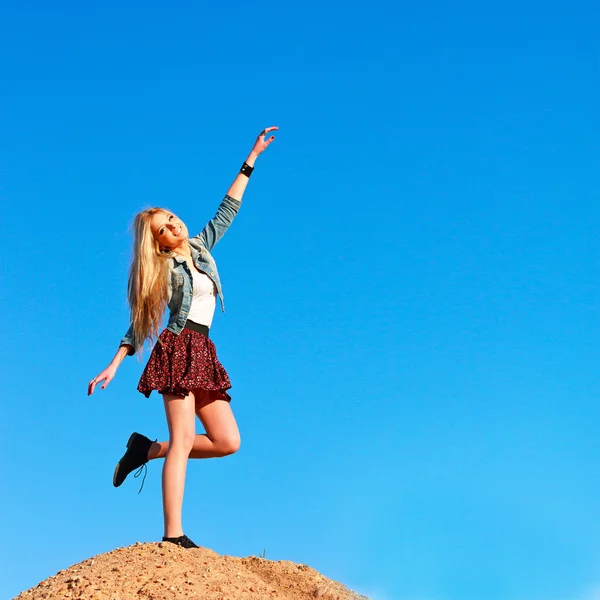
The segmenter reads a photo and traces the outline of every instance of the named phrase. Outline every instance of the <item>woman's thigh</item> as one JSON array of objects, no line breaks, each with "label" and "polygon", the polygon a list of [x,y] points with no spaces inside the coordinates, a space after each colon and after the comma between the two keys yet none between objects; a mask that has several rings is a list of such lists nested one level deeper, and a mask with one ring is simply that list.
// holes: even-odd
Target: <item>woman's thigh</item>
[{"label": "woman's thigh", "polygon": [[193,443],[195,435],[195,397],[192,391],[187,396],[183,397],[169,394],[163,394],[163,399],[169,432],[170,441],[175,441],[179,440],[183,442]]},{"label": "woman's thigh", "polygon": [[239,446],[240,436],[238,427],[229,402],[225,400],[218,399],[212,400],[208,392],[201,390],[193,390],[196,397],[196,401],[195,410],[196,414],[204,426],[207,436],[213,441],[227,441],[235,445]]}]

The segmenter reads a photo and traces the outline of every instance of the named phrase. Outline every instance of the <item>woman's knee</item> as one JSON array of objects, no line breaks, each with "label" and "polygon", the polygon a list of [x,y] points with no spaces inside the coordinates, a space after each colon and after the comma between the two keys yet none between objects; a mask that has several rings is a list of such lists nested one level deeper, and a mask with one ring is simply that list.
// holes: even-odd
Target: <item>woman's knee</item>
[{"label": "woman's knee", "polygon": [[179,432],[171,437],[169,444],[169,450],[179,450],[183,452],[189,453],[192,449],[194,444],[195,438],[195,434],[194,430],[189,432]]},{"label": "woman's knee", "polygon": [[218,440],[217,445],[220,452],[224,456],[233,454],[239,450],[241,443],[241,439],[239,434],[230,434]]}]

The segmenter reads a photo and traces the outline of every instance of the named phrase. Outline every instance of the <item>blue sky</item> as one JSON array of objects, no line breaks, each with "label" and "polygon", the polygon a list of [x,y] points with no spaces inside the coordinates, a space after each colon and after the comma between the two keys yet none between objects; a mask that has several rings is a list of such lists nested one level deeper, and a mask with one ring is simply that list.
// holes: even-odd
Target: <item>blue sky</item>
[{"label": "blue sky", "polygon": [[190,462],[184,505],[184,530],[198,543],[221,553],[302,562],[378,600],[598,600],[600,587],[599,344],[599,227],[598,178],[599,93],[598,8],[594,2],[558,3],[528,1],[502,3],[241,3],[209,6],[197,3],[5,3],[0,9],[0,193],[4,246],[0,298],[6,314],[2,355],[3,529],[1,597],[12,597],[54,573],[97,553],[162,536],[160,463],[151,463],[142,494],[135,479],[114,490],[111,473],[132,430],[165,440],[167,432],[161,400],[134,390],[144,364],[128,358],[107,390],[88,399],[85,384],[109,362],[127,325],[126,285],[132,216],[146,205],[167,205],[198,232],[213,214],[262,127],[278,124],[277,139],[258,161],[237,219],[214,253],[223,280],[227,312],[215,316],[212,336],[232,380],[233,407],[242,432],[242,449],[231,458]]}]

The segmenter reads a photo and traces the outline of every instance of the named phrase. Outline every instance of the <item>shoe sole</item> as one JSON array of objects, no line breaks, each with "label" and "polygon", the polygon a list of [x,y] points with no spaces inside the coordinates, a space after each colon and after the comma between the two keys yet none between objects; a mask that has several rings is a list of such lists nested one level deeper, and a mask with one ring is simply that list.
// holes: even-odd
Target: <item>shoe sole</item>
[{"label": "shoe sole", "polygon": [[[118,471],[119,471],[121,459],[117,464],[113,475],[113,486],[118,488],[121,484],[116,483]],[[127,448],[129,449],[133,443],[138,434],[135,432],[133,433],[132,433],[126,445]]]}]

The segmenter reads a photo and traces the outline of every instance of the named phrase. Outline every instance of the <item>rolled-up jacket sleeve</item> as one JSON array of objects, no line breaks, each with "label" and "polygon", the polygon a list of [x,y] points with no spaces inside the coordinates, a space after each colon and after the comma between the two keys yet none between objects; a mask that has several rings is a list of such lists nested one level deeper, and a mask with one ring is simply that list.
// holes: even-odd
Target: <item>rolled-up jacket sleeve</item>
[{"label": "rolled-up jacket sleeve", "polygon": [[226,194],[217,211],[215,216],[211,219],[200,233],[189,241],[197,241],[210,252],[212,249],[221,238],[232,222],[240,208],[241,202]]},{"label": "rolled-up jacket sleeve", "polygon": [[133,322],[129,327],[126,333],[119,343],[119,346],[129,345],[133,348],[128,351],[128,355],[133,355],[138,350],[138,346],[136,344],[135,338],[133,330]]}]

